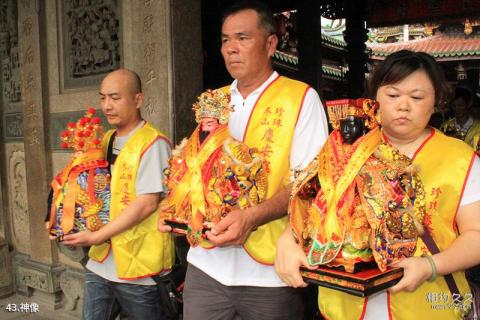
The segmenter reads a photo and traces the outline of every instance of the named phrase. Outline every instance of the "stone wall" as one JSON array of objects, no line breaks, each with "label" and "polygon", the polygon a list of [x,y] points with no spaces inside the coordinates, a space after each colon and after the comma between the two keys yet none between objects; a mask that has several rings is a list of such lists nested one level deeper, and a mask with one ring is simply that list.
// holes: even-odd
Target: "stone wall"
[{"label": "stone wall", "polygon": [[0,265],[8,276],[0,278],[0,296],[12,293],[12,277],[16,292],[34,298],[40,305],[40,309],[63,310],[76,319],[80,316],[83,292],[83,270],[79,263],[72,261],[59,251],[56,245],[48,240],[44,227],[44,219],[47,207],[46,200],[52,176],[62,170],[71,155],[59,148],[58,135],[68,121],[75,120],[90,106],[100,109],[98,89],[102,78],[110,71],[122,67],[136,71],[142,79],[145,102],[142,108],[142,115],[173,139],[190,131],[192,126],[180,127],[181,119],[191,118],[191,104],[202,90],[202,65],[200,0],[143,0],[133,1],[105,0],[94,1],[88,0],[1,0],[0,5],[0,52],[1,90],[0,109],[1,123],[0,161]]},{"label": "stone wall", "polygon": [[[0,148],[0,187],[0,268],[1,272],[0,281],[0,297],[7,296],[13,293],[12,249],[25,252],[29,250],[28,246],[29,240],[29,228],[21,225],[19,221],[28,222],[26,195],[26,179],[23,144],[23,135],[21,99],[20,62],[18,52],[18,28],[17,24],[18,16],[16,0],[0,1],[0,102],[1,110],[0,114],[1,120],[0,129],[1,133]],[[25,245],[20,244],[21,239],[26,239]],[[15,219],[17,213],[19,218]]]}]

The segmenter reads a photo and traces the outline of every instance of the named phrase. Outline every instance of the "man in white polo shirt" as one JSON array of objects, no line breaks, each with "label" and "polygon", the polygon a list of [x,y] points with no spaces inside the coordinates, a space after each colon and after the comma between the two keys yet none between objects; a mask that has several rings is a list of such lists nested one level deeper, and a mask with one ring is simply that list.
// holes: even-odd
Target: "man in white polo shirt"
[{"label": "man in white polo shirt", "polygon": [[225,13],[222,26],[221,49],[227,69],[234,80],[229,89],[234,110],[230,115],[229,128],[232,137],[260,150],[268,164],[269,175],[267,201],[255,207],[233,211],[206,233],[208,240],[217,247],[210,249],[199,247],[191,248],[188,254],[189,263],[184,290],[184,320],[203,319],[301,319],[301,303],[297,292],[288,286],[277,276],[273,267],[276,241],[285,227],[288,201],[290,169],[301,168],[307,165],[319,151],[328,134],[326,119],[318,94],[305,83],[279,76],[271,67],[271,57],[275,51],[278,40],[275,34],[273,15],[265,4],[249,1],[236,4]]}]

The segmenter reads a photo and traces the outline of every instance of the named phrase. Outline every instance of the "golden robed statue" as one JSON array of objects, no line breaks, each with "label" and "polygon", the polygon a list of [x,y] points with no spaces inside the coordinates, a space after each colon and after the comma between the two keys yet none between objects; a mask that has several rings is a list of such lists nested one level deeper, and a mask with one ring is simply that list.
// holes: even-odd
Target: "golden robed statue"
[{"label": "golden robed statue", "polygon": [[320,153],[308,167],[296,174],[289,209],[289,217],[295,235],[304,248],[309,263],[313,265],[325,265],[329,267],[342,267],[347,272],[352,273],[377,266],[382,272],[386,270],[388,265],[406,257],[412,256],[415,251],[418,236],[424,231],[422,226],[425,214],[425,196],[422,184],[410,159],[402,155],[385,141],[378,126],[376,111],[378,107],[377,102],[367,99],[349,100],[345,99],[326,102],[330,120],[334,129]]},{"label": "golden robed statue", "polygon": [[267,192],[267,178],[263,159],[258,151],[230,137],[228,126],[229,115],[232,110],[229,94],[221,90],[208,90],[199,96],[193,107],[198,125],[188,140],[184,139],[173,151],[166,174],[166,185],[169,190],[167,196],[161,203],[161,217],[173,227],[173,232],[187,233],[187,238],[191,245],[195,246],[199,244],[208,247],[209,243],[203,240],[203,232],[221,219],[231,211],[238,208],[242,209],[256,205],[265,199]]},{"label": "golden robed statue", "polygon": [[73,149],[72,157],[66,166],[53,180],[51,184],[52,190],[52,203],[48,228],[49,234],[61,241],[64,235],[85,230],[96,231],[109,222],[110,196],[110,175],[108,161],[104,160],[104,155],[102,150],[101,143],[104,131],[99,118],[94,116],[97,111],[90,107],[82,118],[75,122],[70,122],[61,134],[62,148],[69,148]]}]

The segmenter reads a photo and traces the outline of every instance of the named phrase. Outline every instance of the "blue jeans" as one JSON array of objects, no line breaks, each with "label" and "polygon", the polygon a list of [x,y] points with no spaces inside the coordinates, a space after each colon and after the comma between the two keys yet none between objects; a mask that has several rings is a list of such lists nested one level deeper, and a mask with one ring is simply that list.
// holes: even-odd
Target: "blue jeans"
[{"label": "blue jeans", "polygon": [[120,304],[121,308],[127,315],[129,320],[141,319],[142,320],[146,319],[167,320],[162,309],[157,286],[141,285],[118,283],[109,281],[87,270],[85,277],[84,299],[82,320],[109,320],[116,303]]}]

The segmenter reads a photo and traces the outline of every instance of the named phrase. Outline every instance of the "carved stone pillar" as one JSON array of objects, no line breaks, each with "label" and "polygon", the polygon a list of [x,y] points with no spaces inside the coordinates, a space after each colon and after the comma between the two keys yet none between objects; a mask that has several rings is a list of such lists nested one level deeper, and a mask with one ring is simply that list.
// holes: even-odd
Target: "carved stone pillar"
[{"label": "carved stone pillar", "polygon": [[203,57],[201,39],[201,2],[194,0],[142,0],[138,1],[122,1],[122,19],[124,51],[124,67],[137,71],[143,82],[143,90],[145,94],[145,100],[142,110],[142,116],[167,134],[174,142],[190,134],[194,127],[193,114],[191,110],[191,106],[197,96],[202,90],[202,75]]},{"label": "carved stone pillar", "polygon": [[40,40],[42,36],[40,32],[41,9],[38,1],[28,0],[18,1],[19,50],[19,59],[21,63],[22,102],[24,142],[25,148],[25,158],[27,177],[27,194],[29,217],[31,256],[34,260],[50,263],[55,261],[52,251],[52,245],[50,241],[45,235],[44,218],[51,174],[47,154],[48,149],[44,133],[45,129],[42,70],[43,62],[40,46]]},{"label": "carved stone pillar", "polygon": [[10,295],[13,291],[13,277],[11,255],[10,250],[15,247],[11,244],[14,236],[12,231],[13,211],[10,204],[16,200],[10,200],[12,186],[10,178],[11,166],[10,168],[9,146],[16,145],[21,146],[21,141],[23,137],[22,129],[21,125],[22,121],[20,102],[21,98],[18,54],[17,3],[13,0],[7,0],[0,3],[0,42],[0,70],[1,74],[0,85],[0,116],[1,120],[0,129],[1,136],[0,145],[0,297]]},{"label": "carved stone pillar", "polygon": [[45,38],[43,34],[44,30],[45,9],[43,1],[23,0],[18,2],[19,58],[21,68],[22,102],[25,165],[27,180],[28,224],[30,249],[27,256],[17,255],[14,261],[17,289],[27,295],[33,294],[43,309],[55,309],[59,307],[61,295],[59,280],[59,275],[65,268],[56,266],[59,256],[45,233],[44,219],[47,205],[46,200],[48,195],[51,172],[49,157],[49,147],[45,135],[46,128],[45,123],[45,104],[47,92],[45,85],[47,76],[44,51],[40,44],[41,40]]},{"label": "carved stone pillar", "polygon": [[171,66],[170,15],[170,0],[143,0],[139,1],[122,1],[123,28],[124,52],[124,66],[137,72],[141,77],[143,84],[143,91],[145,95],[145,100],[141,110],[143,117],[171,137],[173,133],[172,127],[171,76],[172,71]]}]

